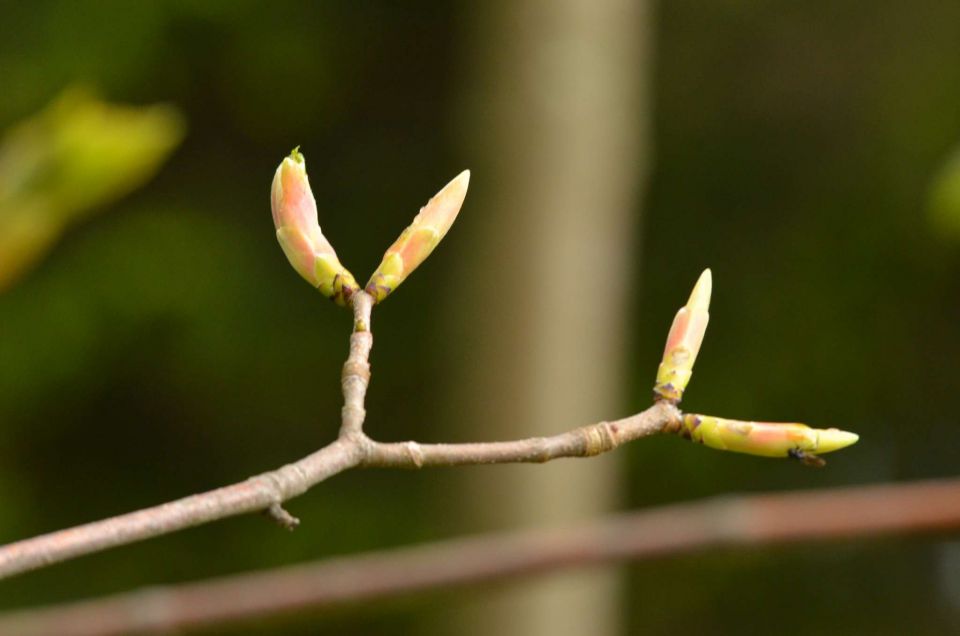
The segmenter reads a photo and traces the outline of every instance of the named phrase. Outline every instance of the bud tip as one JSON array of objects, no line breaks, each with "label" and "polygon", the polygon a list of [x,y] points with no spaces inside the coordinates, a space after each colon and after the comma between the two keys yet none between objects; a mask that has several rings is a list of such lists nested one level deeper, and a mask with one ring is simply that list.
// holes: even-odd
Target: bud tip
[{"label": "bud tip", "polygon": [[817,452],[824,453],[842,449],[852,445],[859,440],[859,434],[832,428],[819,430],[819,436]]},{"label": "bud tip", "polygon": [[435,214],[441,214],[447,219],[448,223],[447,228],[452,223],[458,213],[466,196],[470,178],[470,170],[464,170],[453,179],[425,206],[429,208],[434,201],[444,201],[446,205],[440,205],[435,207],[439,208]]},{"label": "bud tip", "polygon": [[686,307],[691,310],[699,310],[708,311],[712,292],[712,271],[707,267],[700,276],[690,296]]}]

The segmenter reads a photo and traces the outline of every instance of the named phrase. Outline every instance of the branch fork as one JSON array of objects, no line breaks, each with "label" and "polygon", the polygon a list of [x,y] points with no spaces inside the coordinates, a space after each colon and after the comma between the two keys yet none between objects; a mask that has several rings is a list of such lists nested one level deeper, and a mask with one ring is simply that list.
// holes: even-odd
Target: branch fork
[{"label": "branch fork", "polygon": [[857,435],[834,429],[813,429],[801,424],[746,422],[680,412],[678,405],[688,382],[706,329],[712,284],[710,269],[701,275],[686,306],[678,312],[670,331],[654,389],[655,403],[645,411],[619,420],[601,422],[556,435],[510,441],[454,444],[380,443],[364,435],[365,397],[370,380],[371,316],[373,306],[391,294],[440,242],[459,213],[469,182],[469,171],[464,171],[428,202],[388,251],[365,287],[361,290],[320,230],[315,199],[309,186],[303,156],[296,150],[278,166],[270,196],[279,243],[294,269],[323,295],[353,310],[353,329],[341,378],[344,403],[338,439],[302,459],[238,483],[143,510],[0,546],[0,579],[85,555],[241,514],[263,512],[282,527],[292,531],[300,521],[283,508],[283,503],[334,475],[356,467],[411,468],[526,462],[540,463],[563,457],[590,457],[610,451],[627,442],[658,433],[673,432],[712,448],[775,457],[794,457],[812,464],[823,463],[814,453],[829,452],[855,443]]}]

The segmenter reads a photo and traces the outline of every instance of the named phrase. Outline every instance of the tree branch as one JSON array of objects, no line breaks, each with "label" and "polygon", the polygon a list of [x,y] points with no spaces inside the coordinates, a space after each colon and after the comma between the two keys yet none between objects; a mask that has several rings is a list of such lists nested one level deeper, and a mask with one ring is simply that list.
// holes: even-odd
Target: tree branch
[{"label": "tree branch", "polygon": [[[77,557],[152,538],[236,515],[267,510],[303,493],[314,485],[333,475],[357,465],[362,458],[362,448],[349,440],[340,439],[309,456],[279,469],[253,477],[239,483],[142,510],[0,546],[0,578],[6,578]],[[283,508],[278,508],[272,516],[282,522]]]},{"label": "tree branch", "polygon": [[344,364],[342,378],[344,402],[339,438],[329,445],[298,461],[239,483],[146,509],[0,546],[0,579],[82,556],[245,513],[265,511],[282,526],[293,529],[299,521],[282,508],[282,503],[301,494],[329,477],[358,466],[407,468],[519,462],[542,462],[561,457],[587,457],[611,450],[622,443],[679,426],[681,415],[676,406],[660,401],[642,413],[612,422],[603,422],[554,436],[504,442],[458,444],[378,443],[365,436],[362,429],[365,416],[364,401],[370,376],[369,357],[373,341],[370,325],[372,299],[366,292],[358,291],[350,298],[355,317],[348,358]]},{"label": "tree branch", "polygon": [[674,406],[665,402],[657,402],[654,406],[641,413],[613,422],[603,422],[579,428],[559,435],[504,442],[451,444],[420,444],[416,442],[405,442],[389,444],[373,442],[362,465],[372,467],[418,468],[425,466],[448,466],[521,462],[540,463],[563,457],[588,457],[613,450],[623,443],[661,432],[672,423],[679,421],[680,413]]},{"label": "tree branch", "polygon": [[363,290],[351,295],[351,303],[354,313],[354,323],[350,341],[349,355],[343,367],[341,383],[344,402],[341,414],[341,422],[340,439],[362,435],[362,427],[365,417],[365,397],[370,378],[369,356],[373,343],[371,328],[371,315],[373,298]]},{"label": "tree branch", "polygon": [[102,636],[193,628],[404,595],[419,590],[446,588],[566,568],[695,552],[710,548],[773,545],[857,537],[925,533],[960,528],[960,479],[777,494],[719,497],[693,503],[671,505],[560,530],[536,530],[466,538],[417,547],[391,550],[176,586],[154,588],[69,604],[0,614],[0,633],[21,636]]}]

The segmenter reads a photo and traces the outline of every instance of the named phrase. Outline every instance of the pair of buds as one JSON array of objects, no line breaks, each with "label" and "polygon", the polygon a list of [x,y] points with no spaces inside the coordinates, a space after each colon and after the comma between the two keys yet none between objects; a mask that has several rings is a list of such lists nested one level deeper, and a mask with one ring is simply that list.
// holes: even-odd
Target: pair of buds
[{"label": "pair of buds", "polygon": [[[316,202],[309,185],[303,155],[296,149],[279,165],[274,178],[271,195],[272,210],[278,241],[294,269],[324,295],[341,305],[348,304],[352,295],[360,289],[354,277],[341,263],[319,226]],[[836,429],[818,429],[795,423],[748,422],[688,413],[672,429],[684,437],[712,448],[770,457],[791,457],[812,465],[822,465],[823,461],[814,453],[824,453],[850,446],[859,439],[856,434]],[[425,260],[448,231],[458,214],[466,194],[470,173],[466,170],[449,183],[422,208],[411,224],[387,250],[382,261],[363,289],[380,303],[394,290]],[[687,303],[676,315],[670,330],[654,388],[656,399],[678,404],[690,379],[708,325],[712,280],[711,272],[707,268],[699,278]]]},{"label": "pair of buds", "polygon": [[[814,453],[824,453],[841,449],[854,444],[859,435],[834,428],[817,429],[798,423],[747,422],[703,415],[685,414],[674,431],[686,438],[712,448],[770,457],[789,457],[800,460],[809,465],[821,466],[824,462]],[[700,276],[686,305],[678,311],[671,326],[654,388],[655,399],[678,404],[692,375],[693,366],[702,344],[709,318],[709,306],[712,289],[712,273],[708,268]]]},{"label": "pair of buds", "polygon": [[[319,225],[317,206],[307,178],[304,158],[297,148],[282,161],[275,174],[271,192],[271,206],[278,240],[291,265],[303,278],[327,297],[345,306],[359,287],[353,275],[340,262],[332,246],[323,234]],[[387,250],[380,265],[366,284],[365,291],[373,297],[375,302],[381,302],[406,279],[409,274],[426,259],[450,228],[457,216],[466,195],[470,173],[465,170],[449,183],[422,208],[411,224]]]}]

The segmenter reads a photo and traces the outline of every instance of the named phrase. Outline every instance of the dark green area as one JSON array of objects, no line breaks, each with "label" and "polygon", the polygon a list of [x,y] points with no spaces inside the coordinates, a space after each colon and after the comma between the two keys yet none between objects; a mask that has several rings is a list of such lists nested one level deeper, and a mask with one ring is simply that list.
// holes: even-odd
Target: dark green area
[{"label": "dark green area", "polygon": [[[298,143],[306,156],[325,234],[360,280],[429,195],[471,161],[459,151],[465,42],[472,28],[457,3],[96,2],[0,2],[0,129],[39,110],[68,84],[87,82],[115,102],[176,104],[189,123],[186,140],[154,181],[68,234],[46,261],[0,299],[0,543],[118,513],[238,480],[301,456],[335,435],[349,315],[310,290],[288,267],[276,243],[268,209],[270,180],[279,161]],[[930,222],[929,189],[960,141],[960,3],[936,0],[784,3],[676,0],[659,3],[655,16],[653,175],[645,201],[636,308],[643,318],[631,338],[635,390],[622,412],[645,405],[668,324],[703,266],[712,266],[716,282],[710,326],[686,407],[745,419],[793,420],[857,431],[861,443],[832,457],[826,471],[695,448],[675,439],[655,439],[626,449],[632,507],[732,492],[782,490],[955,475],[960,461],[960,243]],[[625,605],[630,633],[941,634],[960,629],[959,573],[945,569],[948,538],[877,541],[691,556],[631,566]],[[291,503],[305,527],[290,535],[257,518],[231,520],[77,561],[0,583],[0,609],[50,602],[448,537],[434,473],[352,472]],[[425,404],[449,360],[429,298],[457,256],[449,240],[375,316],[375,379],[368,402],[370,431],[382,438],[448,438]],[[248,633],[409,633],[452,592],[248,629]],[[470,333],[467,324],[439,328],[441,334]]]}]

